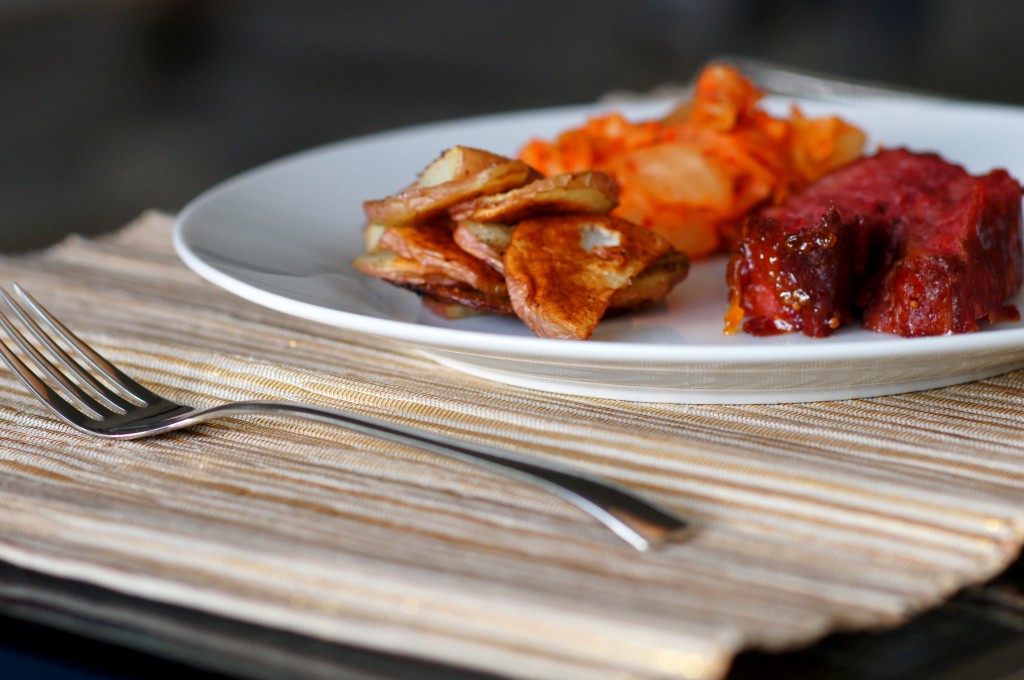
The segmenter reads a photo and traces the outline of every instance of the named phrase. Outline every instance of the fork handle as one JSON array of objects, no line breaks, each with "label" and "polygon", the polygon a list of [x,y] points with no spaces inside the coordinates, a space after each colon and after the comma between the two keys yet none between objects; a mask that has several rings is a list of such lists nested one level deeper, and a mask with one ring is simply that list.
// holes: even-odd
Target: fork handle
[{"label": "fork handle", "polygon": [[600,522],[636,549],[645,552],[682,537],[689,527],[687,521],[624,488],[606,481],[568,470],[528,460],[520,455],[489,446],[464,442],[442,435],[420,431],[361,415],[289,402],[263,401],[246,401],[231,403],[185,414],[167,427],[168,431],[227,415],[257,414],[298,417],[335,425],[422,449],[498,472],[544,489],[573,504]]}]

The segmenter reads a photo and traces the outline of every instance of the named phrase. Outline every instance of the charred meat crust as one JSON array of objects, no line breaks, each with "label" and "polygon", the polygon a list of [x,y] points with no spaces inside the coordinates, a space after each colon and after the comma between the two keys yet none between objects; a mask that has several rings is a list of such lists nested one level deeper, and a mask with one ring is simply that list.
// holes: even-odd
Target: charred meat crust
[{"label": "charred meat crust", "polygon": [[727,276],[731,306],[742,311],[744,331],[759,336],[795,331],[816,337],[828,336],[841,325],[860,316],[867,329],[905,336],[941,335],[976,331],[980,322],[1019,318],[1016,310],[1005,302],[1022,287],[1021,186],[1002,169],[977,177],[937,155],[887,149],[834,172],[781,205],[765,209],[745,224],[742,241],[730,260]]}]

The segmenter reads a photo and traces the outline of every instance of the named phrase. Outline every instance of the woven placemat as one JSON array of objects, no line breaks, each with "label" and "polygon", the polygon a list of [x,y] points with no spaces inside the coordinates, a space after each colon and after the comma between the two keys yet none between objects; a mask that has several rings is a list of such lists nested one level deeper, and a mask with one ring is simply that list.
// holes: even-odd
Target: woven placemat
[{"label": "woven placemat", "polygon": [[339,407],[508,447],[627,484],[695,520],[698,529],[688,541],[654,553],[636,553],[587,516],[544,492],[422,452],[315,424],[265,418],[227,420],[154,439],[126,442],[93,440],[53,420],[8,371],[0,372],[0,559],[22,568],[110,588],[121,593],[314,637],[505,675],[532,678],[723,677],[740,649],[794,649],[833,631],[895,626],[964,586],[992,577],[1017,556],[1024,533],[1024,372],[941,390],[854,401],[756,406],[642,404],[553,395],[484,381],[448,370],[392,342],[303,321],[242,301],[193,275],[172,252],[170,216],[150,212],[111,236],[94,240],[73,238],[42,252],[0,260],[2,281],[20,283],[109,357],[152,387],[198,406],[236,399],[279,398]]}]

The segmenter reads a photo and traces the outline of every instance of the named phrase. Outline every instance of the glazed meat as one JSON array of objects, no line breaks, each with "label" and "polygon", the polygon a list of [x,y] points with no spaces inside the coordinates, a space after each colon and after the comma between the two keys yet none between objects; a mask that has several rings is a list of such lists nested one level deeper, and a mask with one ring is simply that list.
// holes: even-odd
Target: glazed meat
[{"label": "glazed meat", "polygon": [[977,177],[935,155],[888,149],[833,172],[780,205],[763,210],[745,225],[742,241],[730,261],[727,275],[731,306],[726,325],[760,336],[796,331],[815,337],[827,336],[843,324],[860,317],[866,329],[906,336],[937,335],[978,331],[980,321],[997,321],[1020,318],[1016,309],[1005,302],[1021,288],[1021,185],[1001,169]]}]

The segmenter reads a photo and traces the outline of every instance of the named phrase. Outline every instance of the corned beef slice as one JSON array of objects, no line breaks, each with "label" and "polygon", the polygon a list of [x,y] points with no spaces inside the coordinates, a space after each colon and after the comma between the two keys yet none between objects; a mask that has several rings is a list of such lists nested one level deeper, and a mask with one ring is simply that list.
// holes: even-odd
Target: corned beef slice
[{"label": "corned beef slice", "polygon": [[1004,303],[1020,289],[1022,277],[1021,222],[1021,186],[1002,169],[977,177],[933,154],[923,154],[897,149],[885,150],[833,172],[780,205],[768,208],[747,222],[741,243],[730,261],[728,275],[731,303],[743,311],[745,331],[758,336],[796,331],[817,337],[828,335],[841,325],[860,316],[866,328],[906,336],[936,335],[976,331],[980,320],[996,321],[1020,318],[1016,309]]}]

